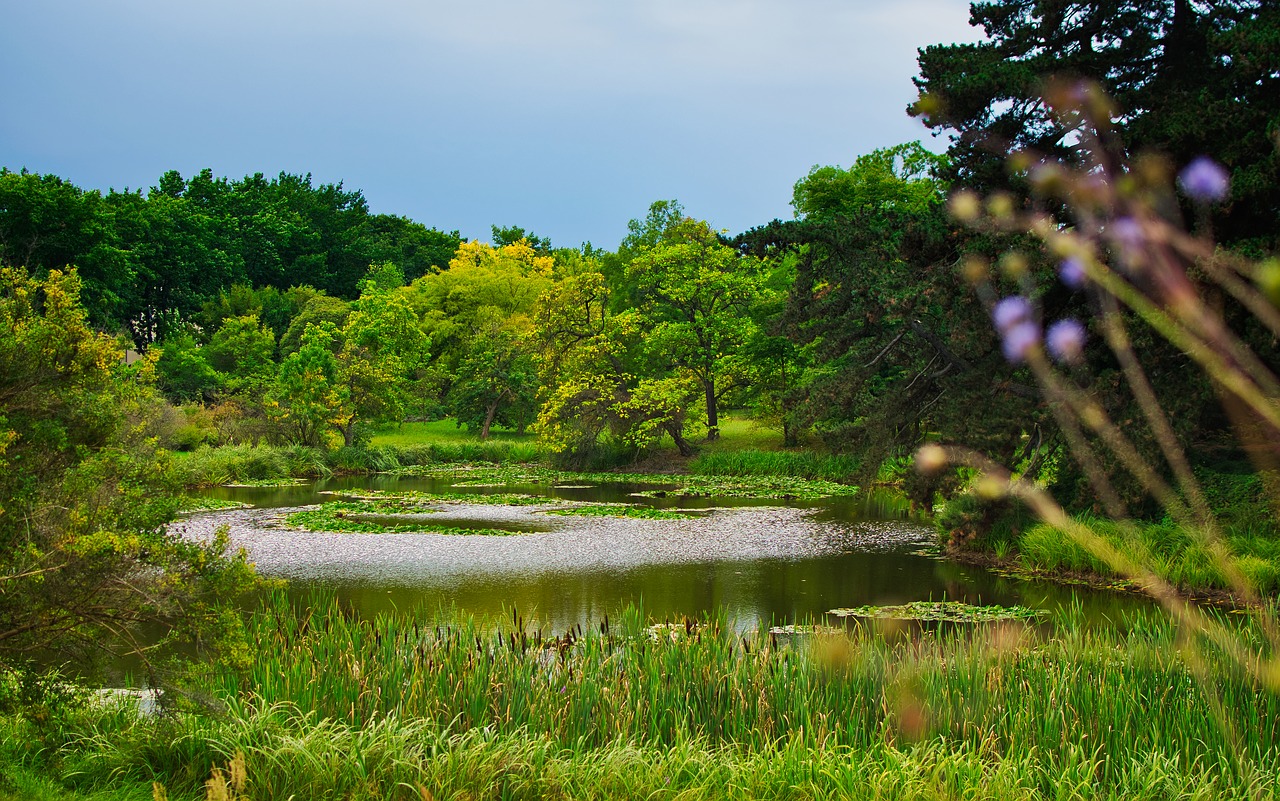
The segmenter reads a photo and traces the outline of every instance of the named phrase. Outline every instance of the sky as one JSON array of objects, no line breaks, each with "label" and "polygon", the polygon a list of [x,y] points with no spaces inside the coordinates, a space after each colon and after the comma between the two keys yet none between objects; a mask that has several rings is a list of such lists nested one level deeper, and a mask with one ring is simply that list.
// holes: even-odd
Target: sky
[{"label": "sky", "polygon": [[642,218],[653,200],[678,199],[689,214],[733,233],[791,214],[791,186],[815,164],[849,165],[857,155],[918,138],[937,151],[947,146],[904,111],[915,98],[916,50],[930,44],[977,40],[964,0],[759,0],[454,0],[223,0],[195,3],[176,0],[13,0],[0,14],[0,166],[60,175],[83,188],[147,189],[169,168],[188,176],[208,166],[217,175],[311,173],[314,181],[361,190],[373,212],[403,215],[436,228],[487,241],[491,224],[521,226],[562,246],[617,247],[631,218]]}]

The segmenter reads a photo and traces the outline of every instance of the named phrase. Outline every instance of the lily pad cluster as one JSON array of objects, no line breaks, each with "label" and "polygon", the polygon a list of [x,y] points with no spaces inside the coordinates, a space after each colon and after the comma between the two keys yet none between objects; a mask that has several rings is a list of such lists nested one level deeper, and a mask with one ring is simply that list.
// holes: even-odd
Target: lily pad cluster
[{"label": "lily pad cluster", "polygon": [[[518,532],[492,528],[473,528],[436,524],[423,520],[408,520],[404,523],[393,524],[369,518],[374,515],[393,516],[385,512],[375,511],[379,504],[340,502],[331,502],[317,508],[291,513],[285,519],[285,525],[311,531],[378,534],[391,533],[422,533],[456,535],[510,536]],[[421,510],[413,514],[429,514],[436,510]]]},{"label": "lily pad cluster", "polygon": [[829,497],[850,496],[858,493],[858,487],[828,481],[804,479],[785,476],[710,476],[679,474],[612,473],[575,473],[527,465],[516,466],[468,465],[428,466],[405,467],[397,473],[435,477],[456,477],[461,481],[456,486],[531,484],[553,486],[567,484],[633,484],[654,486],[635,494],[650,497],[726,497],[787,500],[816,500]]},{"label": "lily pad cluster", "polygon": [[699,516],[697,513],[623,504],[595,504],[574,506],[545,510],[545,514],[560,516],[578,516],[656,519],[664,520],[689,518]]},{"label": "lily pad cluster", "polygon": [[940,622],[976,623],[1006,620],[1032,620],[1048,615],[1045,611],[1019,606],[980,606],[954,601],[917,601],[906,604],[890,606],[865,606],[832,609],[827,613],[841,618],[850,617],[869,619],[902,620]]}]

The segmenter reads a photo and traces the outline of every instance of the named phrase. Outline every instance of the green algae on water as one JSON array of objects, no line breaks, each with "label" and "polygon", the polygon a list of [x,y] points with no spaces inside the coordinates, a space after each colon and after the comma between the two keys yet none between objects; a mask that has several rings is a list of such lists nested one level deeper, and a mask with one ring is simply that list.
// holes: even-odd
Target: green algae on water
[{"label": "green algae on water", "polygon": [[919,601],[901,605],[889,606],[866,606],[832,609],[827,613],[839,617],[854,617],[866,619],[905,620],[936,622],[948,622],[971,623],[1007,620],[1028,620],[1037,619],[1048,614],[1043,611],[1020,606],[978,606],[955,601]]},{"label": "green algae on water", "polygon": [[662,520],[685,519],[701,516],[697,513],[622,504],[595,504],[543,510],[544,514],[560,516],[578,516],[656,519]]}]

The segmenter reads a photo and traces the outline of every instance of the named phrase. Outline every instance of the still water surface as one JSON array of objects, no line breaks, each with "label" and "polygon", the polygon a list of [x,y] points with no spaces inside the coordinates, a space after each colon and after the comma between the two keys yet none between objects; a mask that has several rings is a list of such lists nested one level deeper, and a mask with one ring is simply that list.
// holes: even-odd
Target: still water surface
[{"label": "still water surface", "polygon": [[[194,515],[179,524],[191,536],[206,536],[219,525],[229,525],[234,543],[245,546],[262,574],[289,579],[290,591],[301,596],[321,588],[364,613],[449,610],[483,617],[506,615],[513,608],[556,629],[590,623],[629,604],[640,604],[652,617],[677,619],[723,609],[740,627],[818,618],[831,608],[939,599],[1051,609],[1078,603],[1091,618],[1112,618],[1146,602],[1132,596],[1002,577],[982,568],[948,561],[935,552],[933,528],[912,521],[892,505],[847,498],[805,502],[727,498],[637,498],[632,493],[658,486],[621,484],[541,486],[458,487],[464,473],[452,478],[348,477],[283,488],[214,488],[207,495],[252,504],[252,509]],[[524,492],[572,501],[637,503],[672,509],[702,510],[697,516],[676,520],[549,516],[532,507],[450,504],[429,520],[453,526],[497,527],[519,532],[511,536],[420,534],[363,534],[304,532],[283,527],[283,516],[299,507],[333,499],[329,493],[363,489],[460,493]]]}]

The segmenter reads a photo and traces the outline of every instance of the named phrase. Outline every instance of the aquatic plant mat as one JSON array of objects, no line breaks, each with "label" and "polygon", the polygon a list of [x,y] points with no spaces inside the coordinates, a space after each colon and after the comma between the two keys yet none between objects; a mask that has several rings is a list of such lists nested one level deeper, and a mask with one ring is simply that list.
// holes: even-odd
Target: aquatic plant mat
[{"label": "aquatic plant mat", "polygon": [[866,606],[832,609],[827,613],[838,617],[850,617],[866,619],[972,623],[1006,620],[1034,620],[1046,616],[1046,611],[1019,606],[979,606],[953,601],[919,601],[902,605],[882,606]]},{"label": "aquatic plant mat", "polygon": [[519,532],[491,527],[467,527],[436,524],[422,518],[438,511],[406,500],[387,499],[374,501],[337,501],[326,503],[315,509],[309,509],[292,513],[285,517],[286,525],[310,531],[375,534],[394,533],[430,533],[434,534],[508,536]]},{"label": "aquatic plant mat", "polygon": [[458,479],[454,486],[546,485],[551,488],[557,485],[622,484],[652,485],[656,488],[639,490],[635,493],[641,497],[673,497],[696,498],[723,497],[788,500],[808,500],[857,495],[858,487],[830,481],[804,479],[785,476],[719,476],[676,474],[611,473],[574,473],[533,466],[451,465],[420,465],[392,471],[396,474]]},{"label": "aquatic plant mat", "polygon": [[[242,670],[210,664],[187,711],[141,719],[133,710],[66,706],[56,715],[0,718],[0,764],[17,765],[18,780],[86,792],[119,788],[149,799],[153,780],[166,786],[169,798],[202,797],[214,766],[247,798],[367,799],[558,798],[1002,798],[1274,798],[1280,790],[1280,695],[1225,667],[1212,647],[1199,651],[1209,681],[1198,680],[1178,652],[1186,637],[1156,612],[1133,613],[1110,628],[1089,627],[1080,612],[1066,611],[1033,628],[1015,621],[923,631],[857,625],[839,631],[797,620],[801,637],[771,635],[766,624],[745,634],[724,617],[654,622],[635,607],[570,631],[552,631],[513,612],[508,620],[480,622],[462,616],[399,614],[363,619],[343,604],[317,595],[295,604],[281,595],[269,598],[248,620],[248,639],[257,645]],[[1259,637],[1248,620],[1230,619],[1245,638]]]},{"label": "aquatic plant mat", "polygon": [[222,511],[232,509],[238,509],[249,508],[249,504],[242,502],[210,497],[199,497],[187,496],[182,499],[177,514],[189,514],[210,511]]}]

